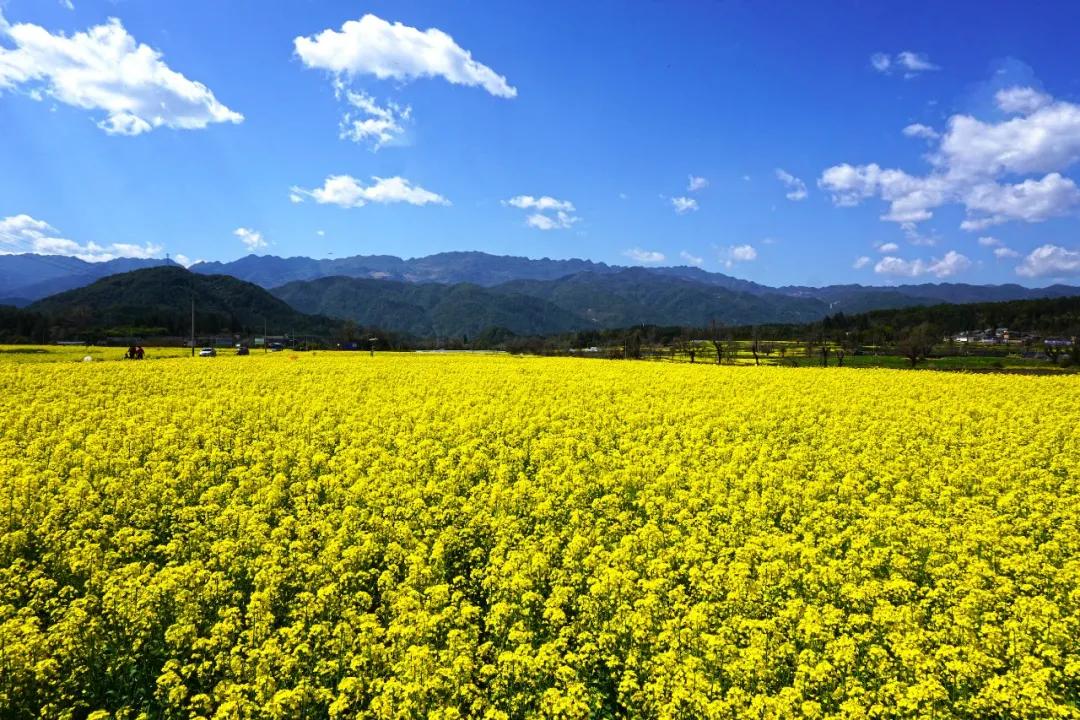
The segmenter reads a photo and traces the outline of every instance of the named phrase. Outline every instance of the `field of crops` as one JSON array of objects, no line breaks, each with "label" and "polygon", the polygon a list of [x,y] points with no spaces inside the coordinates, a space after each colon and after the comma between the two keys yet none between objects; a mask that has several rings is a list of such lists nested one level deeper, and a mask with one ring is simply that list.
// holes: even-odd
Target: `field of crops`
[{"label": "field of crops", "polygon": [[1039,378],[901,371],[757,367],[471,356],[284,354],[145,362],[13,362],[0,355],[0,712],[4,718],[809,718],[1080,718],[1080,385],[1075,377]]}]

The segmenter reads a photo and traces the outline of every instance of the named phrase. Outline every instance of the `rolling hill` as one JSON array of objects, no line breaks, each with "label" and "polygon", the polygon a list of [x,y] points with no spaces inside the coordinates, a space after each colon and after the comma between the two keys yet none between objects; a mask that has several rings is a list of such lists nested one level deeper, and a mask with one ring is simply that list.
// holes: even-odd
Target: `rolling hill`
[{"label": "rolling hill", "polygon": [[262,332],[265,324],[271,332],[326,333],[341,323],[299,312],[257,285],[221,275],[199,275],[176,265],[143,269],[114,275],[98,280],[84,287],[63,292],[31,304],[26,310],[49,317],[55,324],[75,328],[113,328],[126,327],[159,328],[167,334],[184,336],[190,331],[191,303],[194,298],[197,333],[204,334],[243,332]]}]

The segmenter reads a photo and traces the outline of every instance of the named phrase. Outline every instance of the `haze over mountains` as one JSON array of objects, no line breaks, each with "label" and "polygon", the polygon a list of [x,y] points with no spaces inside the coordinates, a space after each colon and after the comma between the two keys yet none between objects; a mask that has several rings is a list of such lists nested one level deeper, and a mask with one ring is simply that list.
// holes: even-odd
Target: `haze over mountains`
[{"label": "haze over mountains", "polygon": [[[287,303],[291,311],[355,322],[419,336],[471,335],[496,326],[520,335],[547,334],[590,328],[612,328],[643,324],[704,326],[713,321],[730,324],[805,323],[833,314],[946,303],[986,302],[1080,295],[1080,288],[1059,285],[1039,289],[1012,285],[985,286],[949,283],[872,287],[853,285],[772,287],[693,267],[622,267],[582,260],[529,259],[474,252],[454,252],[410,259],[382,255],[327,259],[250,255],[228,263],[197,263],[188,272],[169,260],[116,259],[105,263],[87,263],[73,258],[32,255],[0,255],[0,296],[5,304],[28,305],[58,291],[71,290],[96,282],[89,293],[69,293],[33,306],[53,313],[74,302],[86,311],[104,313],[117,322],[137,323],[139,302],[146,305],[144,314],[175,322],[170,298],[153,290],[154,281],[192,284],[184,276],[227,276],[238,281],[212,308],[221,318],[233,313],[247,327],[261,311],[281,318],[288,314],[270,301]],[[99,282],[117,272],[171,264],[170,273],[134,272]]]}]

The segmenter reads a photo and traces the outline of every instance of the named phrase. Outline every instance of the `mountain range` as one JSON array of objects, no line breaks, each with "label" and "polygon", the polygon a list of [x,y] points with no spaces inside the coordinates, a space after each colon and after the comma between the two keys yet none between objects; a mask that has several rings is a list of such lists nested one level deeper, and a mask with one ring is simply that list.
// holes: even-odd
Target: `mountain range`
[{"label": "mountain range", "polygon": [[[559,260],[490,255],[482,252],[452,252],[410,259],[379,255],[326,259],[250,255],[228,263],[199,262],[186,271],[171,260],[116,259],[105,263],[89,263],[66,257],[31,255],[0,255],[0,304],[59,308],[39,301],[57,292],[83,287],[117,273],[166,265],[179,272],[167,277],[206,276],[241,280],[230,302],[251,302],[254,286],[271,291],[257,303],[276,298],[298,313],[344,319],[421,337],[471,335],[496,326],[519,335],[548,334],[588,328],[625,327],[638,324],[677,325],[796,323],[812,322],[828,315],[944,303],[994,302],[1080,295],[1080,288],[1062,285],[1031,289],[1019,285],[919,284],[884,287],[853,285],[771,287],[694,267],[621,267],[579,259]],[[160,277],[153,273],[127,273],[140,288],[133,295],[114,283],[97,289],[127,308],[124,312],[109,310],[117,319],[134,320],[138,296],[150,301],[144,278]],[[63,303],[77,302],[86,307],[94,304],[76,295],[61,296]],[[214,312],[231,312],[225,305]]]}]

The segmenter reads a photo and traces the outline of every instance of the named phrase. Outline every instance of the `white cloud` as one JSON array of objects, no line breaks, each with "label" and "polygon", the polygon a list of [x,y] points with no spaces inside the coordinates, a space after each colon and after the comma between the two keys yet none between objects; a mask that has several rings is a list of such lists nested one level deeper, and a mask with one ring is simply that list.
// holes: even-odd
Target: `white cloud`
[{"label": "white cloud", "polygon": [[899,249],[899,245],[894,242],[887,242],[889,243],[884,243],[878,246],[877,250],[882,253],[896,253]]},{"label": "white cloud", "polygon": [[984,215],[966,219],[962,225],[964,229],[980,229],[1012,220],[1021,220],[1031,223],[1041,222],[1053,217],[1061,215],[1080,203],[1080,190],[1073,181],[1055,172],[1047,175],[1040,180],[1029,179],[1014,185],[1002,185],[990,182],[977,185],[969,189],[963,200],[969,213],[976,212]]},{"label": "white cloud", "polygon": [[998,91],[995,95],[995,100],[999,108],[1004,112],[1008,113],[1029,114],[1051,103],[1053,99],[1048,95],[1030,87],[1013,86]]},{"label": "white cloud", "polygon": [[334,175],[326,178],[322,187],[309,190],[297,187],[292,187],[290,199],[311,197],[318,204],[333,204],[345,208],[358,208],[370,203],[386,204],[402,202],[419,206],[431,204],[450,205],[450,201],[438,194],[411,184],[408,180],[398,176],[389,178],[371,177],[376,182],[367,186],[361,185],[359,181],[348,175]]},{"label": "white cloud", "polygon": [[0,242],[10,242],[17,238],[32,237],[39,237],[45,234],[58,232],[46,222],[38,220],[26,214],[15,215],[0,220]]},{"label": "white cloud", "polygon": [[317,230],[316,229],[316,234],[321,237],[325,236],[325,231],[321,229]]},{"label": "white cloud", "polygon": [[699,208],[697,201],[695,199],[687,197],[675,197],[670,199],[676,213],[681,215],[689,212],[698,210]]},{"label": "white cloud", "polygon": [[238,237],[250,252],[260,248],[265,248],[267,244],[261,233],[251,229],[242,227],[234,230],[233,234]]},{"label": "white cloud", "polygon": [[61,237],[59,231],[44,221],[38,220],[28,215],[22,214],[0,219],[0,254],[25,253],[72,256],[90,262],[106,261],[120,257],[145,258],[152,258],[160,256],[164,249],[161,245],[147,242],[141,245],[130,243],[114,243],[107,245],[102,245],[92,242],[81,244],[73,240]]},{"label": "white cloud", "polygon": [[934,246],[938,243],[936,235],[925,235],[920,232],[916,223],[910,222],[901,223],[901,228],[908,243],[915,246]]},{"label": "white cloud", "polygon": [[[961,204],[968,213],[960,227],[971,232],[1014,220],[1033,223],[1064,215],[1080,205],[1080,187],[1060,172],[1080,161],[1080,105],[1055,100],[1029,87],[1014,87],[996,94],[998,105],[1026,115],[986,123],[968,115],[954,115],[928,157],[932,171],[920,177],[898,169],[883,169],[875,163],[861,165],[841,164],[825,169],[818,182],[837,206],[853,206],[876,196],[890,204],[882,219],[912,225],[932,218],[933,210],[947,204]],[[1014,176],[1032,173],[1038,175],[1017,181]],[[917,133],[931,139],[920,129]]]},{"label": "white cloud", "polygon": [[940,70],[940,67],[930,62],[926,55],[910,51],[902,51],[893,56],[879,52],[870,56],[870,64],[878,72],[884,74],[890,74],[893,69],[903,69],[905,78],[913,77],[922,72]]},{"label": "white cloud", "polygon": [[788,189],[786,196],[789,200],[796,201],[801,201],[807,197],[807,188],[805,182],[782,169],[778,168],[775,171],[776,178],[786,185]]},{"label": "white cloud", "polygon": [[862,269],[866,267],[871,264],[872,260],[869,256],[861,256],[855,260],[852,267],[857,270]]},{"label": "white cloud", "polygon": [[978,238],[978,244],[984,247],[997,247],[1002,245],[1002,241],[997,238],[990,236],[983,236]]},{"label": "white cloud", "polygon": [[745,244],[731,248],[731,259],[738,261],[751,261],[757,259],[757,252],[752,246]]},{"label": "white cloud", "polygon": [[581,219],[576,217],[564,211],[559,210],[553,215],[547,215],[540,213],[534,213],[527,216],[526,221],[527,225],[536,229],[543,230],[569,229],[572,225]]},{"label": "white cloud", "polygon": [[935,71],[940,69],[940,67],[930,62],[928,58],[923,54],[907,51],[902,51],[896,55],[896,64],[911,72],[915,73],[925,71]]},{"label": "white cloud", "polygon": [[731,269],[736,263],[743,262],[749,262],[755,260],[758,256],[755,248],[747,243],[740,245],[724,247],[720,249],[720,258],[726,268]]},{"label": "white cloud", "polygon": [[1059,101],[1040,107],[1029,114],[995,123],[981,121],[969,115],[956,115],[949,119],[949,128],[943,137],[936,163],[958,177],[980,177],[995,176],[1006,173],[1044,173],[1062,169],[1075,163],[1080,157],[1080,105]]},{"label": "white cloud", "polygon": [[706,178],[698,176],[690,175],[688,181],[687,192],[695,192],[705,188],[709,185],[709,181]]},{"label": "white cloud", "polygon": [[202,129],[211,123],[243,121],[243,116],[220,103],[205,85],[188,79],[164,64],[161,53],[147,45],[138,43],[114,17],[103,24],[72,35],[52,34],[42,27],[28,23],[8,24],[0,21],[0,36],[7,39],[11,47],[0,46],[0,91],[21,89],[36,99],[48,95],[60,102],[83,109],[104,111],[107,115],[97,125],[109,134],[137,135],[159,127],[178,129]]},{"label": "white cloud", "polygon": [[701,266],[705,260],[701,257],[695,256],[684,250],[679,255],[682,260],[693,266]]},{"label": "white cloud", "polygon": [[1072,251],[1062,247],[1050,244],[1045,244],[1032,251],[1016,269],[1017,274],[1030,278],[1053,277],[1071,277],[1080,275],[1080,251]]},{"label": "white cloud", "polygon": [[1019,257],[1020,253],[1008,247],[998,247],[993,250],[994,256],[999,259],[1014,258]]},{"label": "white cloud", "polygon": [[653,264],[665,261],[665,254],[655,251],[644,250],[639,248],[632,248],[624,252],[624,255],[638,263],[647,264]]},{"label": "white cloud", "polygon": [[902,133],[908,137],[919,138],[929,140],[934,140],[940,137],[939,133],[930,127],[919,123],[912,123],[903,128]]},{"label": "white cloud", "polygon": [[940,178],[933,176],[918,178],[899,170],[883,170],[876,164],[872,163],[867,165],[855,166],[844,164],[826,168],[818,184],[831,194],[834,204],[845,207],[858,205],[864,199],[878,195],[891,203],[889,211],[882,219],[903,223],[914,223],[928,219],[932,216],[928,209],[943,204],[948,195],[948,185]]},{"label": "white cloud", "polygon": [[60,5],[69,10],[74,10],[75,8],[72,0],[60,0]]},{"label": "white cloud", "polygon": [[340,125],[340,138],[358,143],[369,142],[374,150],[398,139],[405,131],[404,125],[411,119],[411,107],[403,107],[392,100],[380,106],[373,97],[363,92],[354,92],[338,86],[339,97],[343,95],[351,106],[359,111],[359,115],[349,111],[343,115]]},{"label": "white cloud", "polygon": [[972,263],[967,257],[955,251],[948,251],[942,259],[934,258],[929,261],[918,259],[909,261],[895,256],[888,256],[881,259],[874,267],[874,271],[879,274],[901,277],[917,277],[928,274],[941,278],[951,277],[970,268]]},{"label": "white cloud", "polygon": [[504,201],[504,204],[521,209],[533,209],[538,211],[559,210],[571,212],[575,210],[573,203],[569,201],[562,201],[549,196],[545,196],[535,197],[527,195],[519,195]]},{"label": "white cloud", "polygon": [[423,31],[399,22],[390,23],[372,14],[366,14],[359,20],[346,21],[339,31],[327,29],[311,37],[297,37],[294,41],[295,51],[306,67],[321,69],[350,78],[363,74],[370,74],[381,80],[409,81],[423,77],[440,77],[454,84],[481,87],[496,97],[513,98],[518,93],[503,77],[490,68],[474,60],[469,52],[458,45],[449,34],[434,28]]},{"label": "white cloud", "polygon": [[567,229],[581,220],[573,214],[576,209],[571,201],[559,200],[550,196],[540,196],[520,195],[503,201],[503,205],[525,210],[536,211],[526,216],[526,224],[536,229],[545,230]]},{"label": "white cloud", "polygon": [[187,256],[183,254],[176,254],[171,257],[175,262],[185,267],[185,268],[189,268],[196,263],[203,262],[201,259],[197,260],[192,260]]}]

